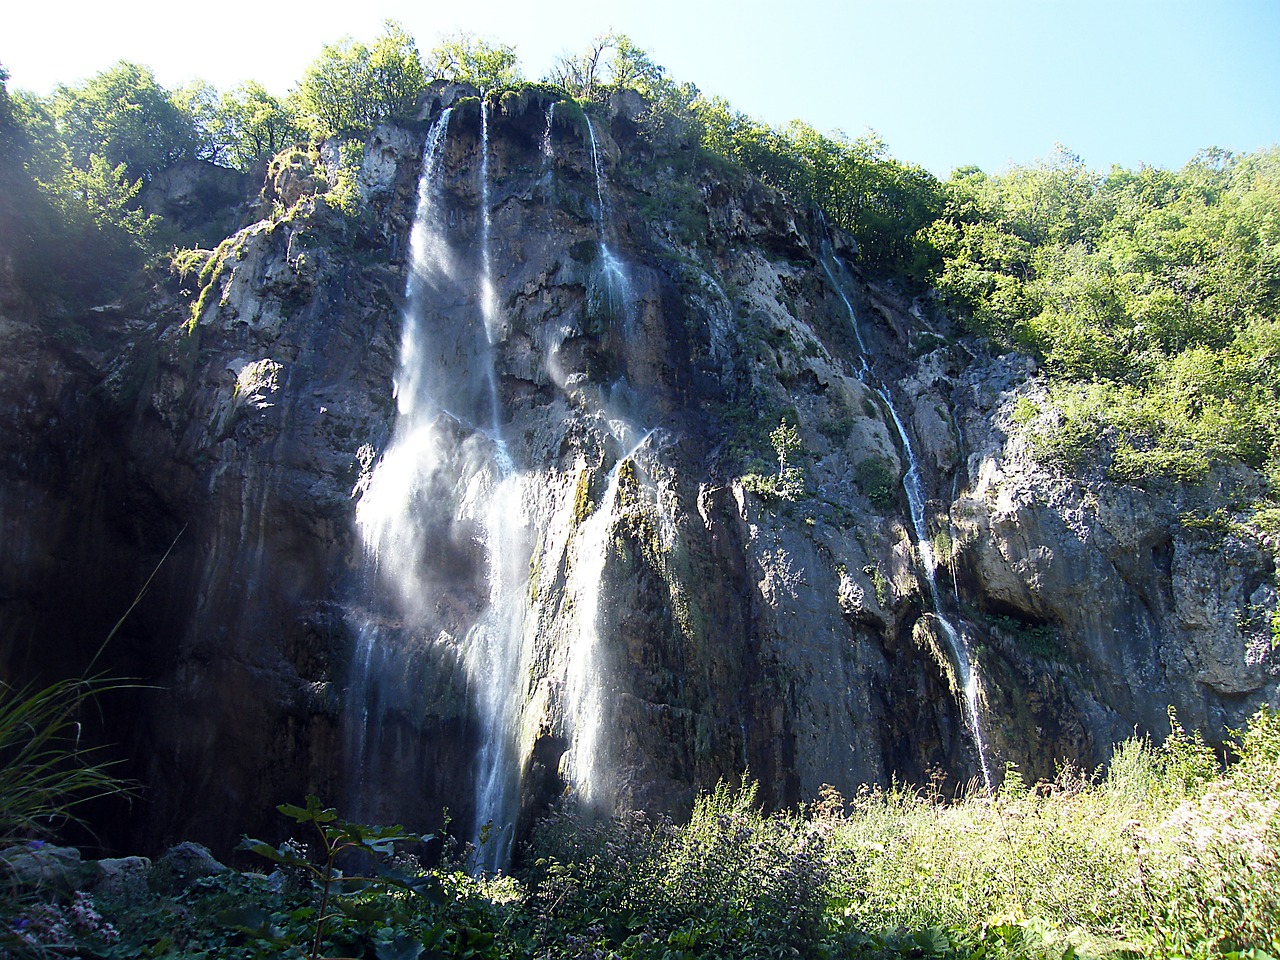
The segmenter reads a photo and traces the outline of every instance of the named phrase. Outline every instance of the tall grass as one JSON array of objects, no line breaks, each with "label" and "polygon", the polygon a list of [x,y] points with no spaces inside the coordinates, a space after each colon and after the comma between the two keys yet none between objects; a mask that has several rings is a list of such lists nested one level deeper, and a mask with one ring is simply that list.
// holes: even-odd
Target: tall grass
[{"label": "tall grass", "polygon": [[[1028,785],[1011,769],[998,793],[952,799],[912,787],[867,788],[847,800],[830,788],[805,810],[767,814],[758,809],[754,785],[721,786],[697,800],[688,823],[634,813],[612,820],[586,820],[566,806],[538,826],[515,877],[471,878],[446,866],[434,870],[443,899],[404,898],[370,889],[329,920],[317,942],[313,890],[234,873],[208,878],[182,894],[115,906],[89,897],[0,909],[0,946],[6,922],[21,942],[50,956],[276,958],[323,950],[326,956],[382,958],[466,957],[472,960],[606,960],[958,958],[1068,960],[1078,957],[1269,959],[1280,954],[1280,714],[1263,708],[1233,743],[1234,762],[1223,770],[1200,738],[1187,734],[1171,714],[1171,733],[1162,744],[1135,737],[1118,746],[1104,774],[1063,768],[1053,782]],[[93,924],[75,919],[92,908]]]},{"label": "tall grass", "polygon": [[43,687],[34,685],[16,688],[0,683],[0,847],[25,839],[47,837],[69,821],[78,821],[77,810],[84,803],[103,796],[127,792],[129,784],[114,774],[115,763],[103,757],[99,748],[82,744],[82,717],[99,695],[121,686],[97,678],[60,680]]}]

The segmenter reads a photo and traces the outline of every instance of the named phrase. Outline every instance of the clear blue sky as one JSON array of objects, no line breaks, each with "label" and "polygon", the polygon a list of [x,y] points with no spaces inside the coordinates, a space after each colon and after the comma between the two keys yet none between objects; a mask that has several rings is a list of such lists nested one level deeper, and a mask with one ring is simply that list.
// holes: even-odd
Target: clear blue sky
[{"label": "clear blue sky", "polygon": [[0,59],[12,72],[11,86],[46,92],[59,82],[75,82],[124,57],[151,65],[165,86],[178,86],[198,76],[222,88],[251,77],[284,94],[323,45],[346,34],[369,41],[387,17],[401,21],[426,52],[441,36],[462,30],[516,47],[526,77],[540,78],[558,55],[584,47],[594,35],[611,30],[627,33],[673,76],[728,99],[737,109],[775,125],[799,117],[823,131],[878,132],[894,155],[946,176],[954,166],[972,163],[992,172],[1047,155],[1059,141],[1097,169],[1119,164],[1180,167],[1197,149],[1212,145],[1243,152],[1280,142],[1280,0],[897,0],[770,0],[656,0],[615,6],[594,0],[379,0],[297,3],[274,0],[231,0],[194,4],[137,0],[126,3],[16,2],[0,23]]}]

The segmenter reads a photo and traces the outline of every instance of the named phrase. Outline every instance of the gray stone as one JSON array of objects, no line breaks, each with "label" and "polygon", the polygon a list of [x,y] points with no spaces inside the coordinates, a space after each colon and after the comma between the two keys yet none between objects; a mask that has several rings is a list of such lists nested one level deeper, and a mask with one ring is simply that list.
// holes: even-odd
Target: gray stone
[{"label": "gray stone", "polygon": [[189,886],[196,880],[229,872],[230,868],[218,861],[206,846],[190,841],[185,841],[170,848],[156,863],[156,871],[179,886]]},{"label": "gray stone", "polygon": [[64,890],[79,889],[86,874],[79,849],[35,841],[0,850],[0,872],[8,876],[2,883],[15,883],[20,886],[31,886]]},{"label": "gray stone", "polygon": [[148,882],[152,869],[152,861],[146,857],[132,856],[131,857],[103,859],[96,861],[97,874],[91,885],[91,893],[123,901],[136,903],[146,899],[149,894]]}]

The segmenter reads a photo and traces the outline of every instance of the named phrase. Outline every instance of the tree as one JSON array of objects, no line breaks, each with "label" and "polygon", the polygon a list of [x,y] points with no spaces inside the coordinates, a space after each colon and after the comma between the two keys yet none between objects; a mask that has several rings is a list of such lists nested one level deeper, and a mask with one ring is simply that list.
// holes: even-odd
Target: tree
[{"label": "tree", "polygon": [[419,95],[425,87],[426,77],[414,40],[398,23],[389,20],[384,23],[384,33],[369,47],[348,37],[322,48],[321,55],[306,69],[297,97],[300,110],[318,136],[366,136],[378,123],[411,115]]},{"label": "tree", "polygon": [[214,134],[219,146],[219,161],[245,171],[261,160],[270,158],[302,137],[302,130],[292,106],[269,93],[259,82],[247,81],[222,94],[217,107]]},{"label": "tree", "polygon": [[518,83],[521,78],[514,48],[505,44],[494,45],[469,33],[459,33],[445,40],[431,51],[427,58],[427,71],[433,78],[470,84],[487,91],[508,87]]},{"label": "tree", "polygon": [[602,100],[613,90],[625,88],[636,90],[650,97],[659,96],[671,82],[665,78],[665,70],[653,62],[647,53],[624,34],[609,33],[596,36],[586,51],[576,55],[563,55],[557,59],[548,78],[578,100]]},{"label": "tree", "polygon": [[370,127],[365,80],[369,55],[368,48],[347,36],[336,43],[325,45],[316,60],[307,67],[298,90],[298,102],[302,112],[310,120],[315,132],[321,135],[363,133]]},{"label": "tree", "polygon": [[414,39],[396,21],[388,20],[384,22],[384,33],[375,40],[370,52],[368,82],[370,86],[370,100],[379,121],[410,116],[416,107],[418,97],[426,85],[426,73]]},{"label": "tree", "polygon": [[199,143],[197,124],[191,112],[182,108],[156,80],[150,68],[122,60],[109,69],[76,86],[58,86],[51,100],[50,110],[71,165],[88,171],[92,155],[100,156],[112,167],[124,163],[129,178],[147,180],[176,162],[196,155]]},{"label": "tree", "polygon": [[10,76],[7,69],[0,63],[0,144],[7,140],[14,123],[12,102],[7,89],[7,82]]}]

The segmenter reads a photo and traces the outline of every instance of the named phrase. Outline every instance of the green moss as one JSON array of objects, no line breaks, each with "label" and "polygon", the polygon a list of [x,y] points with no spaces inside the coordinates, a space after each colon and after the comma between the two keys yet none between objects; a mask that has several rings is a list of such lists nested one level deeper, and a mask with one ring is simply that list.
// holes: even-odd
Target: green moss
[{"label": "green moss", "polygon": [[1025,425],[1035,418],[1039,412],[1039,406],[1033,401],[1025,397],[1020,397],[1016,402],[1012,414],[1012,418],[1014,422],[1020,425]]},{"label": "green moss", "polygon": [[1065,653],[1056,627],[1051,623],[1030,624],[1008,616],[996,616],[990,618],[991,625],[1016,643],[1023,652],[1042,659],[1060,661],[1065,659]]},{"label": "green moss", "polygon": [[591,471],[583,469],[578,472],[575,488],[573,507],[572,522],[575,527],[579,525],[594,512],[595,505],[591,495]]},{"label": "green moss", "polygon": [[882,608],[886,608],[891,598],[890,582],[883,574],[877,564],[869,564],[863,568],[863,573],[870,578],[878,605]]},{"label": "green moss", "polygon": [[242,248],[242,241],[237,235],[224,240],[204,264],[199,276],[200,291],[192,305],[191,313],[186,325],[187,333],[192,333],[196,328],[209,303],[215,289],[220,289],[220,282],[225,271],[227,261],[233,258],[238,259]]}]

